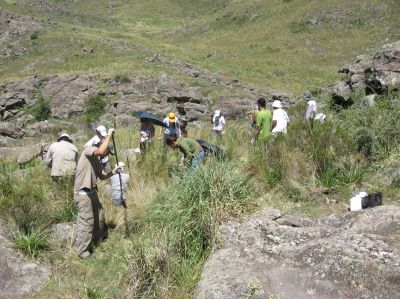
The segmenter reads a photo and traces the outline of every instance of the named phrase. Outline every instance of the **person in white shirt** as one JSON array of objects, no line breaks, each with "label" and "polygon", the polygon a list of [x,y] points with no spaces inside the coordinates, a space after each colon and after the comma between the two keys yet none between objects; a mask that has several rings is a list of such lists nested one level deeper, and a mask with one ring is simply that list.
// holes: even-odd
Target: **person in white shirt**
[{"label": "person in white shirt", "polygon": [[272,124],[271,130],[274,135],[279,133],[283,133],[286,134],[289,121],[289,118],[287,112],[282,109],[282,105],[280,100],[275,100],[272,105],[273,109]]},{"label": "person in white shirt", "polygon": [[317,105],[315,100],[313,100],[311,92],[307,91],[304,94],[304,98],[307,102],[307,107],[305,117],[305,121],[312,121],[315,117],[317,113]]},{"label": "person in white shirt", "polygon": [[[175,113],[171,112],[170,112],[167,117],[163,119],[163,123],[167,126],[165,128],[161,127],[160,131],[160,135],[164,135],[163,136],[163,144],[166,145],[166,141],[168,137],[176,137],[176,138],[180,137],[180,123],[178,117],[176,117]],[[159,137],[161,140],[161,136]]]},{"label": "person in white shirt", "polygon": [[217,136],[221,136],[224,132],[225,128],[225,124],[226,124],[224,116],[222,115],[220,110],[216,110],[214,113],[213,120],[213,130],[216,134]]}]

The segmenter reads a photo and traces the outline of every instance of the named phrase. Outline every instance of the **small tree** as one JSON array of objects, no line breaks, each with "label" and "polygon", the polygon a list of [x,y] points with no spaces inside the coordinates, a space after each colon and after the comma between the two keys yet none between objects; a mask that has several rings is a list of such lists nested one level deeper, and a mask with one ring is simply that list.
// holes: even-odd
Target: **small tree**
[{"label": "small tree", "polygon": [[36,121],[43,121],[48,119],[49,118],[51,114],[51,110],[49,101],[44,98],[42,94],[39,94],[36,104],[33,110],[33,115]]},{"label": "small tree", "polygon": [[96,95],[91,95],[86,103],[86,114],[85,118],[88,123],[92,122],[98,119],[104,111],[105,107],[105,102],[103,98],[99,95],[98,94]]}]

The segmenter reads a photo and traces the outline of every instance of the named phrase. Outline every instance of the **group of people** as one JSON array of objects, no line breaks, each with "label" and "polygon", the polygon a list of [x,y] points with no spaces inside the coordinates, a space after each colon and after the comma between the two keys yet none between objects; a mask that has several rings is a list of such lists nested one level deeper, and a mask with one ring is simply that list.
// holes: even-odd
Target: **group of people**
[{"label": "group of people", "polygon": [[[44,160],[47,165],[51,167],[51,176],[53,184],[53,191],[56,197],[60,190],[68,190],[72,184],[73,198],[78,207],[76,244],[78,256],[83,259],[92,258],[93,245],[105,238],[106,234],[104,214],[97,192],[97,179],[105,180],[112,177],[111,197],[114,203],[120,206],[123,202],[123,198],[129,178],[129,174],[124,174],[124,164],[120,162],[112,169],[108,156],[115,154],[113,139],[114,129],[106,130],[105,126],[97,126],[95,135],[84,144],[82,153],[78,160],[78,150],[70,136],[65,133],[61,134],[55,143],[51,144]],[[205,160],[206,152],[204,145],[200,142],[188,137],[187,125],[189,118],[184,108],[182,104],[178,108],[178,116],[171,112],[163,119],[160,133],[163,143],[173,149],[178,149],[183,155],[183,163],[191,170],[195,169]],[[277,134],[286,134],[289,121],[287,113],[283,110],[281,102],[277,100],[272,103],[273,113],[266,109],[266,101],[263,97],[257,101],[257,111],[252,112],[252,119],[255,130],[255,139],[258,144],[266,144],[271,136]],[[140,144],[141,150],[145,151],[155,136],[155,128],[153,123],[144,117],[141,121],[140,136]],[[216,110],[213,117],[213,130],[218,138],[224,134],[226,122],[220,110]],[[305,93],[304,97],[308,102],[305,119],[309,121],[316,118],[317,114],[316,103],[312,98],[311,94]]]},{"label": "group of people", "polygon": [[[259,98],[257,102],[257,110],[255,109],[249,113],[252,120],[252,127],[254,130],[254,137],[252,142],[256,141],[259,144],[265,144],[269,141],[271,137],[280,134],[286,134],[289,126],[289,118],[287,113],[283,108],[280,100],[275,100],[272,104],[272,114],[266,107],[266,100],[263,98]],[[309,122],[312,127],[314,120],[324,122],[326,118],[326,115],[322,113],[317,113],[317,103],[313,98],[311,92],[307,91],[304,94],[304,98],[307,102],[306,112],[304,118],[305,122]]]}]

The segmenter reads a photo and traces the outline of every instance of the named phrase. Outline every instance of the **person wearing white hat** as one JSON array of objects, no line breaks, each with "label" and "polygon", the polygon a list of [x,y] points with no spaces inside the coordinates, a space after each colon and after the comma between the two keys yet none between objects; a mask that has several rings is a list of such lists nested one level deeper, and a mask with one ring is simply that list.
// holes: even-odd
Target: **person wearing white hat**
[{"label": "person wearing white hat", "polygon": [[[107,131],[105,126],[101,125],[95,129],[96,135],[93,136],[89,141],[85,143],[84,148],[95,146],[102,142],[107,135]],[[106,156],[100,159],[104,167],[109,170],[111,166],[109,164],[109,158],[110,157]]]},{"label": "person wearing white hat", "polygon": [[284,133],[285,134],[287,133],[287,129],[289,121],[289,118],[286,112],[282,109],[282,105],[280,100],[275,100],[272,105],[273,109],[272,124],[272,134]]},{"label": "person wearing white hat", "polygon": [[61,190],[72,190],[72,186],[74,179],[75,172],[78,156],[78,150],[74,144],[72,138],[66,133],[62,133],[59,137],[55,143],[51,144],[46,154],[44,161],[51,169],[51,176],[53,184],[53,194],[55,197],[59,195]]}]

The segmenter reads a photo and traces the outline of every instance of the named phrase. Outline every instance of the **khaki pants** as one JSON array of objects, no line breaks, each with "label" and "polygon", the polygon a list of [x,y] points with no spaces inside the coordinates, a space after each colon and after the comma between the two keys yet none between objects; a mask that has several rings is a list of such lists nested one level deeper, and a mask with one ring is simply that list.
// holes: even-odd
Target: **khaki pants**
[{"label": "khaki pants", "polygon": [[104,213],[96,191],[94,190],[88,192],[75,192],[74,199],[78,206],[77,227],[77,238],[76,236],[77,254],[79,257],[84,258],[91,254],[92,247],[103,239],[106,235],[106,231]]}]

